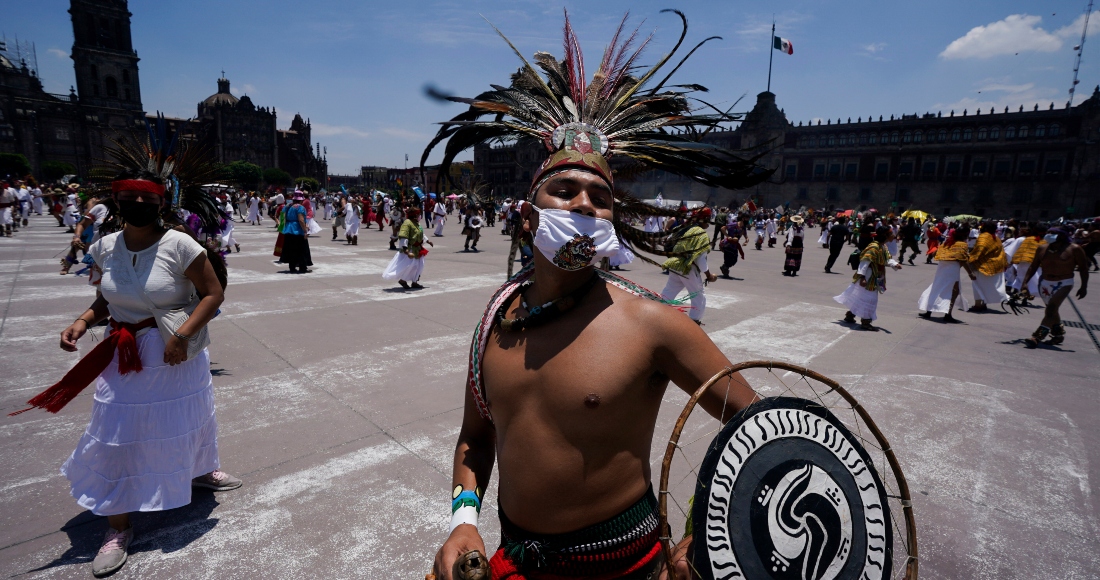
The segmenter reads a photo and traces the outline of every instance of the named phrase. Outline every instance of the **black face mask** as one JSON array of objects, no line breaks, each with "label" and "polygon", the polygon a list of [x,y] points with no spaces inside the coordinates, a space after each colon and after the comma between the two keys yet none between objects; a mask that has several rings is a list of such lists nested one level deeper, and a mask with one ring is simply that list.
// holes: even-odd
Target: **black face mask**
[{"label": "black face mask", "polygon": [[118,204],[121,218],[125,223],[139,228],[149,226],[155,222],[160,212],[160,204],[152,203],[129,201],[119,201]]}]

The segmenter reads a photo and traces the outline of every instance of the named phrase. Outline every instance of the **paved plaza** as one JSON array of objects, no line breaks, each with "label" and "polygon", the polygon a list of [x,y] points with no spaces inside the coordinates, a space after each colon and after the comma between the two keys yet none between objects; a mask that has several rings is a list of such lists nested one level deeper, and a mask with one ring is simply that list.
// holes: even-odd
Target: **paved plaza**
[{"label": "paved plaza", "polygon": [[[361,230],[357,247],[331,241],[329,229],[310,240],[315,267],[310,275],[290,275],[272,261],[273,227],[237,224],[242,253],[229,256],[230,282],[221,314],[210,325],[222,468],[244,479],[244,488],[219,494],[196,490],[191,506],[135,516],[130,560],[116,578],[422,578],[448,529],[452,451],[459,427],[471,333],[491,293],[504,279],[507,239],[488,227],[478,253],[464,253],[457,220],[453,216],[429,253],[420,291],[403,291],[379,277],[390,258],[386,233]],[[1042,314],[959,313],[960,326],[919,319],[914,305],[936,267],[922,264],[887,274],[889,290],[879,303],[881,333],[862,332],[840,322],[845,310],[831,299],[849,283],[851,270],[841,264],[832,276],[821,271],[827,252],[810,244],[798,278],[782,277],[783,249],[748,250],[732,275],[709,286],[704,328],[731,360],[778,359],[806,366],[848,385],[891,440],[913,493],[923,578],[1096,578],[1100,569],[1100,353],[1068,302],[1062,314],[1072,325],[1062,346],[1028,350],[1018,341],[1036,328]],[[15,237],[0,240],[0,576],[87,579],[107,522],[77,507],[59,470],[88,422],[93,388],[89,388],[56,416],[38,410],[7,418],[33,395],[60,378],[79,358],[58,348],[58,335],[94,298],[86,277],[58,276],[58,260],[70,237],[49,218],[36,218]],[[653,468],[658,473],[667,435],[687,396],[670,386],[654,439]],[[627,267],[623,275],[658,292],[665,284],[659,270],[639,262]],[[499,537],[494,488],[490,488],[482,518],[486,545],[495,550]],[[1087,323],[1100,324],[1100,288],[1094,282],[1091,295],[1076,304]],[[95,344],[89,335],[81,341],[83,354]],[[720,254],[710,255],[716,272]]]}]

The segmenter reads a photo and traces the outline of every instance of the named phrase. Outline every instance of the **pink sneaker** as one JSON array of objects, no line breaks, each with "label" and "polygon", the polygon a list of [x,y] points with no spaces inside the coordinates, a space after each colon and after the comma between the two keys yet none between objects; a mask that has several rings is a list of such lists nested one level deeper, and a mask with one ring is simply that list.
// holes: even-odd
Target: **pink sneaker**
[{"label": "pink sneaker", "polygon": [[210,473],[193,479],[192,486],[209,489],[216,491],[225,491],[237,489],[242,486],[243,482],[239,479],[220,470],[215,470]]},{"label": "pink sneaker", "polygon": [[120,532],[109,528],[105,536],[104,541],[92,564],[93,575],[98,578],[109,575],[122,568],[127,559],[128,549],[133,537],[133,527]]}]

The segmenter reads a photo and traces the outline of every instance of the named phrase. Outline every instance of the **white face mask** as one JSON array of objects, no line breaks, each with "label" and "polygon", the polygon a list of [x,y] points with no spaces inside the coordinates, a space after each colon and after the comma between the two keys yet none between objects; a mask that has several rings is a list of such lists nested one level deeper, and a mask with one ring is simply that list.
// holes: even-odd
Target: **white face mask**
[{"label": "white face mask", "polygon": [[1057,234],[1045,234],[1043,240],[1049,244],[1052,244],[1056,242],[1058,238]]},{"label": "white face mask", "polygon": [[556,266],[567,271],[576,271],[584,268],[603,258],[617,256],[620,252],[621,247],[612,223],[608,220],[557,209],[540,209],[532,205],[535,210],[539,212],[539,225],[534,236],[534,244],[547,259]]}]

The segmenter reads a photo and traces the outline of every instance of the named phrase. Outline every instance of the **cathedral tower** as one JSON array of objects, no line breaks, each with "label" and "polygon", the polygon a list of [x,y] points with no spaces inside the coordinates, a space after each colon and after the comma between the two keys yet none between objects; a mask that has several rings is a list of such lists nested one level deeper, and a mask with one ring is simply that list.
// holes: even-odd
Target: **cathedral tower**
[{"label": "cathedral tower", "polygon": [[79,99],[82,105],[137,111],[142,111],[142,107],[138,74],[138,57],[132,46],[130,27],[130,13],[127,6],[127,0],[70,0],[70,10],[74,33],[74,43],[71,56],[74,62]]}]

